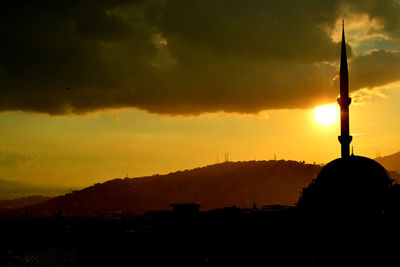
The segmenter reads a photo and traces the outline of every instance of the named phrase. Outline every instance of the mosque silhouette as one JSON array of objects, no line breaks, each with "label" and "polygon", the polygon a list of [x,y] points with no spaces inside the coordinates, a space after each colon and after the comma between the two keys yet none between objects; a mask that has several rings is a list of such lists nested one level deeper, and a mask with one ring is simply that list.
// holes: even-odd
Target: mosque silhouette
[{"label": "mosque silhouette", "polygon": [[297,205],[303,210],[315,213],[344,214],[355,216],[363,214],[377,214],[384,213],[389,207],[390,196],[393,186],[393,181],[389,176],[386,170],[377,162],[371,159],[360,156],[350,155],[350,144],[352,140],[349,129],[349,106],[351,102],[349,95],[348,69],[344,28],[343,22],[342,31],[341,58],[340,65],[340,97],[336,100],[340,106],[341,130],[341,134],[338,138],[341,145],[341,157],[330,162],[322,169],[317,177],[308,187],[303,189],[302,195]]}]

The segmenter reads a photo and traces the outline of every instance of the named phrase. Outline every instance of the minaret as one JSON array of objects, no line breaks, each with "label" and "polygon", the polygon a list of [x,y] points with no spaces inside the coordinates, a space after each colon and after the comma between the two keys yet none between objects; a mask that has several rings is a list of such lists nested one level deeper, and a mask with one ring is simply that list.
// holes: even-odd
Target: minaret
[{"label": "minaret", "polygon": [[344,22],[343,20],[342,29],[342,38],[341,51],[340,74],[340,98],[337,99],[338,104],[340,105],[341,125],[341,134],[338,138],[341,145],[341,158],[348,158],[350,155],[350,144],[352,140],[352,136],[350,136],[349,131],[349,106],[351,102],[351,98],[349,97],[348,74],[348,68],[347,61],[346,48],[344,28]]}]

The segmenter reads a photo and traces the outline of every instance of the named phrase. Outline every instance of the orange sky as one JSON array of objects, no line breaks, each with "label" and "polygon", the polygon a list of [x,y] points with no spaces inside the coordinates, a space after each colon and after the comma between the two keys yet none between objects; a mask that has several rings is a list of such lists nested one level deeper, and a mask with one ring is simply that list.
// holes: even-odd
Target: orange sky
[{"label": "orange sky", "polygon": [[[229,152],[229,160],[236,161],[273,159],[275,153],[278,159],[302,160],[309,162],[325,163],[339,156],[339,121],[329,125],[322,125],[317,122],[313,109],[299,110],[272,110],[253,115],[218,113],[212,113],[199,116],[178,116],[156,115],[138,110],[125,109],[100,112],[83,116],[54,116],[16,112],[8,112],[0,115],[1,130],[0,171],[1,178],[39,184],[54,185],[83,186],[117,177],[150,175],[197,167],[217,163],[217,154],[220,162],[224,160],[224,154]],[[375,157],[378,152],[384,155],[399,151],[400,116],[398,106],[400,99],[400,87],[384,90],[385,97],[374,96],[366,104],[350,106],[350,124],[355,154],[371,157]]]}]

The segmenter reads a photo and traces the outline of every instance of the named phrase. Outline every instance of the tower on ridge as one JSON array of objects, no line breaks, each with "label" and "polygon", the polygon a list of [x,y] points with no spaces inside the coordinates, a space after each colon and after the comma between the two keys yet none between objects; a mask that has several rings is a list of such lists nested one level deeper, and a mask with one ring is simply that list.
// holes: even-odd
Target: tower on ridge
[{"label": "tower on ridge", "polygon": [[341,128],[341,134],[338,138],[341,145],[341,157],[346,158],[350,156],[350,144],[352,140],[352,136],[349,133],[349,106],[351,103],[351,99],[349,96],[348,73],[347,57],[346,52],[345,34],[344,31],[344,22],[343,20],[342,29],[342,38],[341,51],[340,74],[340,97],[336,100],[340,106]]}]

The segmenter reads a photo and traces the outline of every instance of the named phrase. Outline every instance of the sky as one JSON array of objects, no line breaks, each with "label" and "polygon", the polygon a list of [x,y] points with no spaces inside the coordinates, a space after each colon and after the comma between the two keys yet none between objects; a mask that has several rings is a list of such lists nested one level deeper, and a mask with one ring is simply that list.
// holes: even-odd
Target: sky
[{"label": "sky", "polygon": [[[345,1],[335,0],[321,1],[201,0],[137,0],[89,1],[4,1],[0,10],[0,152],[0,179],[19,181],[43,185],[84,186],[118,177],[133,177],[193,168],[224,161],[226,153],[232,161],[286,159],[322,164],[340,156],[338,107],[335,101],[339,93],[338,77],[342,18],[345,23],[349,70],[350,92],[353,101],[350,107],[350,126],[355,154],[374,158],[400,151],[400,110],[400,1],[384,0]],[[328,105],[332,119],[329,123],[317,120],[316,107]]]}]

